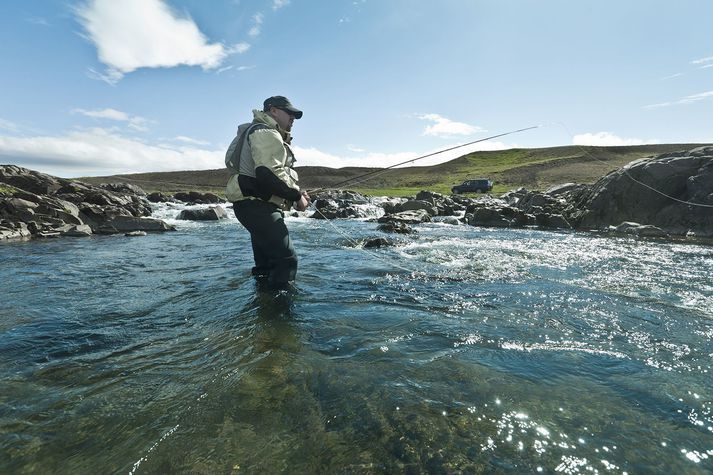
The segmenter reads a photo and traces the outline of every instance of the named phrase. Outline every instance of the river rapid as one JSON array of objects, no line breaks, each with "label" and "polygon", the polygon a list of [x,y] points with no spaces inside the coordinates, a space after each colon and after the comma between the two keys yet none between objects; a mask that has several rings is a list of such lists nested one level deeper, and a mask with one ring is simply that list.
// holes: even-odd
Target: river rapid
[{"label": "river rapid", "polygon": [[[179,231],[136,238],[113,235],[0,244],[2,299],[0,313],[0,473],[629,473],[712,473],[713,464],[713,247],[537,230],[490,229],[434,223],[419,225],[414,235],[383,235],[370,221],[287,218],[301,260],[295,290],[275,292],[260,289],[249,274],[252,257],[247,233],[234,218],[208,223],[173,221],[180,209],[162,204],[154,213],[176,225]],[[390,237],[396,246],[364,250],[358,243],[377,236]]]}]

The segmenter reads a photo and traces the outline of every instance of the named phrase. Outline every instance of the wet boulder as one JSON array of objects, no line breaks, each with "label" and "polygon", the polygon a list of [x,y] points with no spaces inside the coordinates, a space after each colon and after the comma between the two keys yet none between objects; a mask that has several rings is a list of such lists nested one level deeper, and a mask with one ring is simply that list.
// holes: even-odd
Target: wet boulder
[{"label": "wet boulder", "polygon": [[431,221],[431,216],[429,212],[423,209],[418,209],[414,210],[402,211],[397,213],[385,215],[376,220],[380,223],[395,222],[409,224],[416,224]]},{"label": "wet boulder", "polygon": [[181,192],[175,193],[173,199],[190,204],[214,204],[219,203],[222,201],[220,197],[213,193],[202,193],[194,191],[188,192]]},{"label": "wet boulder", "polygon": [[227,212],[220,206],[212,206],[212,207],[201,209],[187,209],[180,212],[176,219],[181,220],[204,221],[214,221],[222,219],[228,219]]},{"label": "wet boulder", "polygon": [[99,233],[105,234],[124,233],[132,231],[140,231],[155,232],[172,231],[176,228],[159,219],[144,217],[139,217],[120,215],[112,218],[101,224],[98,229]]},{"label": "wet boulder", "polygon": [[377,237],[373,238],[366,239],[363,243],[363,248],[376,248],[390,246],[394,244],[391,240],[381,237]]},{"label": "wet boulder", "polygon": [[149,202],[154,203],[162,203],[169,202],[173,201],[173,198],[161,192],[152,192],[147,195],[147,198]]},{"label": "wet boulder", "polygon": [[423,210],[427,212],[430,216],[438,216],[438,208],[432,203],[426,201],[418,200],[410,200],[400,204],[396,208],[398,212],[419,210]]},{"label": "wet boulder", "polygon": [[617,234],[623,234],[634,235],[638,237],[647,237],[662,238],[669,237],[669,234],[656,226],[648,225],[643,225],[633,222],[623,222],[617,226],[610,226],[608,229],[609,232]]},{"label": "wet boulder", "polygon": [[467,223],[473,226],[496,227],[506,228],[512,226],[512,220],[506,217],[503,213],[503,208],[489,208],[484,207],[480,208],[475,208],[472,213],[466,214]]},{"label": "wet boulder", "polygon": [[368,199],[363,195],[355,191],[335,189],[333,190],[328,189],[326,190],[322,190],[314,193],[310,196],[313,202],[322,199],[337,202],[342,201],[354,204],[364,204],[368,203]]},{"label": "wet boulder", "polygon": [[378,225],[377,229],[384,232],[402,234],[410,234],[415,232],[413,228],[407,224],[403,222],[389,221]]}]

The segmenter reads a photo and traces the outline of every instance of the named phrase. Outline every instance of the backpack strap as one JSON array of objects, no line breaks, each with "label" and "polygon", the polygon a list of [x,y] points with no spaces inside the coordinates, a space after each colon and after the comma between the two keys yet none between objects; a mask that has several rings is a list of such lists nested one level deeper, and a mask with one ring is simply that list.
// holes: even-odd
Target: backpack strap
[{"label": "backpack strap", "polygon": [[268,128],[265,124],[253,122],[240,136],[238,142],[236,146],[233,150],[228,160],[226,160],[226,165],[233,171],[238,175],[239,171],[241,154],[245,141],[253,131],[261,129]]}]

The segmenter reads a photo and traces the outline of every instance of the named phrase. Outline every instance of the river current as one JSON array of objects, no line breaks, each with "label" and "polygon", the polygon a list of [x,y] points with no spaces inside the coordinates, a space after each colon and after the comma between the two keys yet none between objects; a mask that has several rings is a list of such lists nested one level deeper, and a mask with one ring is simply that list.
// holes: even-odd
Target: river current
[{"label": "river current", "polygon": [[[564,232],[495,229],[428,223],[411,235],[384,235],[370,221],[287,218],[301,262],[295,290],[275,292],[260,289],[249,274],[252,258],[248,235],[234,218],[208,223],[172,221],[179,209],[163,205],[154,214],[176,224],[179,231],[134,238],[117,235],[0,244],[0,473],[618,473],[712,473],[713,461],[713,247]],[[364,250],[358,243],[378,235],[396,241],[394,246]]]}]

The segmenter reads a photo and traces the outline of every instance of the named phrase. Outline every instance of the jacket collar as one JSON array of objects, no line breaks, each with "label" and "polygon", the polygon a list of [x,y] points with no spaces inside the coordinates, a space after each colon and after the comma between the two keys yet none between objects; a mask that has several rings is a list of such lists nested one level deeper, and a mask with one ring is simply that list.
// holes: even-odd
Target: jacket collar
[{"label": "jacket collar", "polygon": [[255,109],[253,112],[254,118],[253,122],[258,122],[266,125],[276,130],[282,135],[283,141],[289,144],[292,138],[290,133],[282,129],[274,119],[270,115],[263,111]]}]

